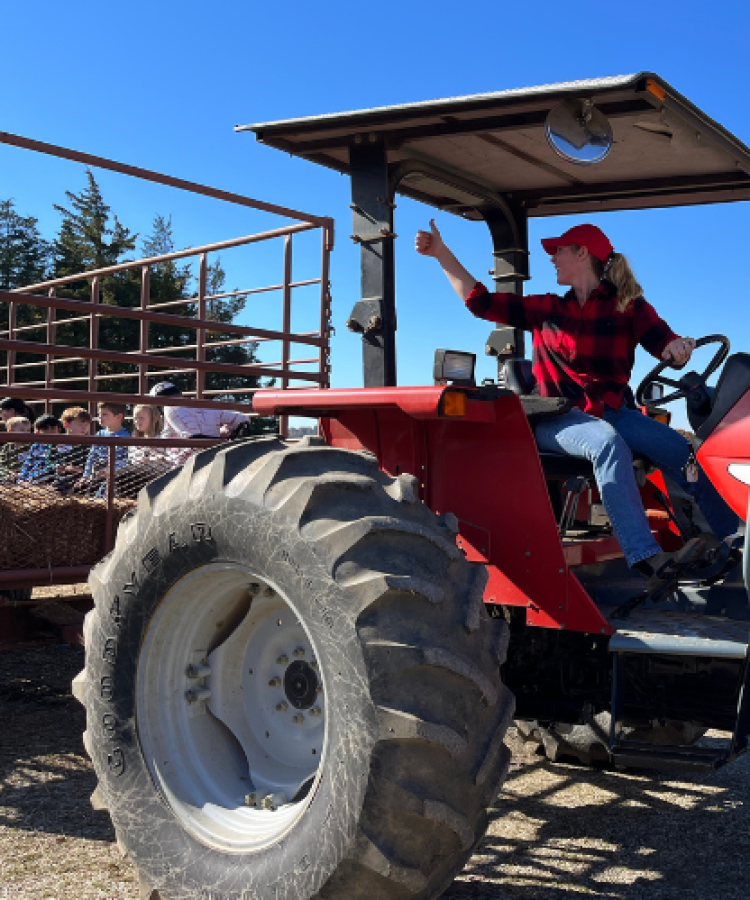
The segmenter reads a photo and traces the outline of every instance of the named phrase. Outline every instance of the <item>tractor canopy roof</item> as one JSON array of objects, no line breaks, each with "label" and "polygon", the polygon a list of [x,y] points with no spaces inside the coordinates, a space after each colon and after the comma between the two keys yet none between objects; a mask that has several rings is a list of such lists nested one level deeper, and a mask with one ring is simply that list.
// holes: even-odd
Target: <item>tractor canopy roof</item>
[{"label": "tractor canopy roof", "polygon": [[[294,119],[236,127],[254,132],[258,140],[286,152],[350,174],[350,146],[370,142],[384,145],[395,191],[441,209],[475,219],[481,218],[477,208],[496,195],[510,200],[532,217],[623,209],[640,209],[750,199],[750,151],[747,146],[653,73],[638,74],[564,83]],[[566,161],[551,148],[544,131],[549,110],[566,99],[589,100],[610,120],[614,142],[612,151],[600,162],[589,166]]]}]

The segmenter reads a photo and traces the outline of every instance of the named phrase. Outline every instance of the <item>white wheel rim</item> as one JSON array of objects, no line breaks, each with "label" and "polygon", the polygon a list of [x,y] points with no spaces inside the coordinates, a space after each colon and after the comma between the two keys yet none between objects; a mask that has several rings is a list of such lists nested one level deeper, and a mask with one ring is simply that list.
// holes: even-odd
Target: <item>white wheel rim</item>
[{"label": "white wheel rim", "polygon": [[215,564],[199,568],[174,586],[165,596],[151,622],[141,651],[136,684],[136,717],[140,743],[153,780],[185,828],[205,843],[228,852],[249,852],[279,839],[300,817],[314,794],[325,751],[326,724],[325,691],[313,642],[290,601],[274,585],[238,564]]}]

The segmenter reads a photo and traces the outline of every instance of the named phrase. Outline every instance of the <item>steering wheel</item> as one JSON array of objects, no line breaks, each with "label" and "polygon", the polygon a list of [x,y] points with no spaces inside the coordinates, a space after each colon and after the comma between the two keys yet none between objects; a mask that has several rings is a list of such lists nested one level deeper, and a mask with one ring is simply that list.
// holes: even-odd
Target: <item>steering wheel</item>
[{"label": "steering wheel", "polygon": [[[646,375],[639,385],[636,392],[636,403],[647,408],[659,406],[687,396],[688,392],[699,383],[705,384],[706,380],[715,372],[728,356],[730,349],[730,340],[725,336],[716,334],[704,337],[696,341],[696,348],[712,343],[720,343],[721,347],[717,351],[704,371],[699,375],[692,373],[698,381],[694,384],[685,383],[684,377],[679,381],[662,377],[661,373],[668,367],[673,365],[672,360],[663,360]],[[646,389],[654,384],[675,388],[673,392],[655,400],[644,400]]]}]

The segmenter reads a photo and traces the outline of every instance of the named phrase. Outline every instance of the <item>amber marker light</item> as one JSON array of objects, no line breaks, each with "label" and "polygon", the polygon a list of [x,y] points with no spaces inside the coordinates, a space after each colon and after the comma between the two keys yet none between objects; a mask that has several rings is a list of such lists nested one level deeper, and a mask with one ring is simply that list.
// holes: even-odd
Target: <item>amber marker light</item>
[{"label": "amber marker light", "polygon": [[460,417],[466,415],[466,394],[456,391],[447,391],[443,396],[440,403],[440,414],[447,417]]},{"label": "amber marker light", "polygon": [[663,102],[666,96],[666,92],[664,88],[650,79],[646,79],[646,90],[654,96],[661,102]]}]

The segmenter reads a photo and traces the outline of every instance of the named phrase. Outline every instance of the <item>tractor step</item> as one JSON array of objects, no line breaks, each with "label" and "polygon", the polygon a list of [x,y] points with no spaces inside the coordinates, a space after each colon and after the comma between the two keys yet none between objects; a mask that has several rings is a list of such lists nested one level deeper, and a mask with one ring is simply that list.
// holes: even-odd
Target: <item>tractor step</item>
[{"label": "tractor step", "polygon": [[[750,733],[750,708],[748,684],[750,669],[747,662],[750,639],[750,622],[682,612],[640,608],[634,610],[626,621],[610,620],[615,629],[608,647],[613,655],[610,744],[611,758],[615,765],[701,773],[713,772],[746,750]],[[729,713],[725,728],[733,717],[732,735],[724,747],[702,747],[691,745],[645,743],[625,738],[623,727],[626,723],[627,693],[635,688],[636,694],[648,689],[648,673],[645,686],[642,675],[650,670],[641,668],[641,676],[628,674],[629,659],[632,663],[645,656],[674,657],[674,665],[694,666],[698,660],[716,660],[722,669],[735,670],[737,680],[736,713]],[[657,680],[652,684],[656,695],[663,685]]]},{"label": "tractor step", "polygon": [[626,621],[612,620],[611,624],[616,627],[609,644],[610,651],[614,653],[643,653],[669,655],[720,657],[739,659],[745,658],[750,640],[750,623],[710,616],[652,609],[639,609],[633,611]]},{"label": "tractor step", "polygon": [[630,741],[618,741],[611,749],[612,762],[617,766],[632,768],[649,768],[668,771],[682,771],[705,774],[715,771],[724,765],[728,760],[728,748],[721,749],[676,745],[663,745]]}]

